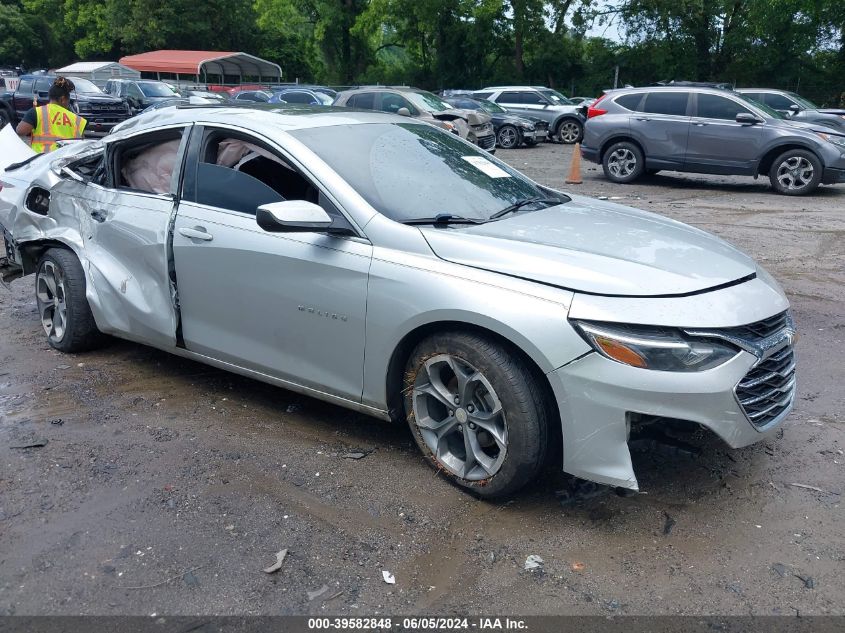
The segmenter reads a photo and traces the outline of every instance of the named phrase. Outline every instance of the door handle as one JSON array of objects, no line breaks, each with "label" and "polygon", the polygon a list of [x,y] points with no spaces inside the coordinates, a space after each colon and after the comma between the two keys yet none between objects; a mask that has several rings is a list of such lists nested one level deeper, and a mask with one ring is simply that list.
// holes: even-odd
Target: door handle
[{"label": "door handle", "polygon": [[649,117],[637,117],[637,120],[640,121],[650,121],[653,120]]},{"label": "door handle", "polygon": [[202,227],[197,227],[195,228],[182,228],[178,229],[180,234],[191,239],[196,239],[206,241],[211,241],[214,237],[209,233]]},{"label": "door handle", "polygon": [[100,223],[104,222],[107,218],[107,211],[100,209],[98,209],[91,212],[90,215],[94,220]]},{"label": "door handle", "polygon": [[703,127],[708,125],[708,123],[704,122],[693,122],[693,125],[699,127]]}]

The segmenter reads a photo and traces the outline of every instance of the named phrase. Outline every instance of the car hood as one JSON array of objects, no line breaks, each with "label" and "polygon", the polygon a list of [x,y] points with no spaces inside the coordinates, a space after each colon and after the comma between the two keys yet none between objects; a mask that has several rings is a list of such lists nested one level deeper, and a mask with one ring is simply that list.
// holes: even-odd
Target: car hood
[{"label": "car hood", "polygon": [[103,95],[92,93],[77,93],[76,95],[77,101],[92,103],[113,104],[117,104],[122,103],[122,99],[110,95],[102,94]]},{"label": "car hood", "polygon": [[669,296],[696,293],[748,277],[756,273],[756,265],[750,258],[720,239],[701,230],[646,212],[582,197],[573,197],[571,202],[537,211],[520,213],[481,225],[420,228],[433,251],[443,260],[587,293],[618,296]]},{"label": "car hood", "polygon": [[491,122],[491,116],[486,113],[456,108],[453,108],[445,111],[428,113],[435,119],[449,121],[458,118],[464,119],[471,125],[479,125]]}]

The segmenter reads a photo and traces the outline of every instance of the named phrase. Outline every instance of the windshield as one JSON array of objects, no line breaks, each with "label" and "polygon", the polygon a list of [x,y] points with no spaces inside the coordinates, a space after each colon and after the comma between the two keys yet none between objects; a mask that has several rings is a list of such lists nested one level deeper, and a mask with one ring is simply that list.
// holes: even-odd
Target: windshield
[{"label": "windshield", "polygon": [[102,91],[93,83],[87,79],[74,77],[68,77],[73,83],[75,88],[75,92],[82,94],[102,94]]},{"label": "windshield", "polygon": [[819,109],[817,105],[808,99],[801,96],[796,93],[792,92],[786,93],[793,99],[799,103],[803,108],[816,110]]},{"label": "windshield", "polygon": [[771,118],[778,119],[785,119],[786,117],[777,111],[767,105],[753,99],[744,94],[738,93],[734,93],[734,96],[763,112]]},{"label": "windshield", "polygon": [[398,222],[447,214],[473,220],[485,221],[502,209],[530,198],[548,198],[552,193],[542,189],[515,170],[455,136],[428,124],[413,123],[340,125],[294,130],[289,133],[302,142],[333,169],[378,212]]},{"label": "windshield", "polygon": [[508,111],[499,105],[491,101],[484,99],[477,99],[478,102],[486,112],[491,113],[505,113]]},{"label": "windshield", "polygon": [[447,110],[453,109],[453,107],[432,93],[426,92],[410,92],[402,94],[418,108],[427,112],[441,112]]},{"label": "windshield", "polygon": [[574,103],[560,93],[554,90],[550,89],[542,89],[538,91],[557,105],[575,105]]},{"label": "windshield", "polygon": [[178,95],[165,84],[156,82],[138,82],[138,85],[145,97],[177,97]]}]

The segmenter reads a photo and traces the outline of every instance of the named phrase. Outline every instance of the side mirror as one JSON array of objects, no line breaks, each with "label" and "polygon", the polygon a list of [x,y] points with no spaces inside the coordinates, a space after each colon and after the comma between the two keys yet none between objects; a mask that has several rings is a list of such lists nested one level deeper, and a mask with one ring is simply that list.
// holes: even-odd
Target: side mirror
[{"label": "side mirror", "polygon": [[741,112],[737,114],[735,119],[737,123],[752,125],[763,122],[762,120],[750,113],[746,112]]},{"label": "side mirror", "polygon": [[261,228],[269,232],[320,232],[328,230],[332,224],[332,219],[323,208],[313,203],[301,200],[289,200],[260,205],[256,212],[256,221]]},{"label": "side mirror", "polygon": [[797,113],[801,111],[802,109],[799,105],[795,104],[793,104],[789,106],[789,110],[793,113]]},{"label": "side mirror", "polygon": [[411,114],[408,108],[404,107],[400,107],[396,112],[397,115],[409,117],[411,116]]}]

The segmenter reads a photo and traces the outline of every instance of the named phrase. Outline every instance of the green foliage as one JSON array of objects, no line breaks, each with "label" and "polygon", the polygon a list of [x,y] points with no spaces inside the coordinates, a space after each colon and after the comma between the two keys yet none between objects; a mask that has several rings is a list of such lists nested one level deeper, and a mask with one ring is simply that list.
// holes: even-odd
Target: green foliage
[{"label": "green foliage", "polygon": [[[404,83],[432,89],[451,87],[477,88],[487,84],[514,82],[551,85],[562,91],[590,95],[612,86],[617,65],[620,82],[638,85],[664,79],[697,79],[798,89],[823,103],[837,101],[845,88],[845,3],[841,0],[193,0],[0,0],[0,65],[24,63],[32,67],[57,66],[79,59],[108,59],[159,48],[247,51],[280,63],[287,78],[341,85],[361,83]],[[602,25],[622,40],[587,36]]]}]

